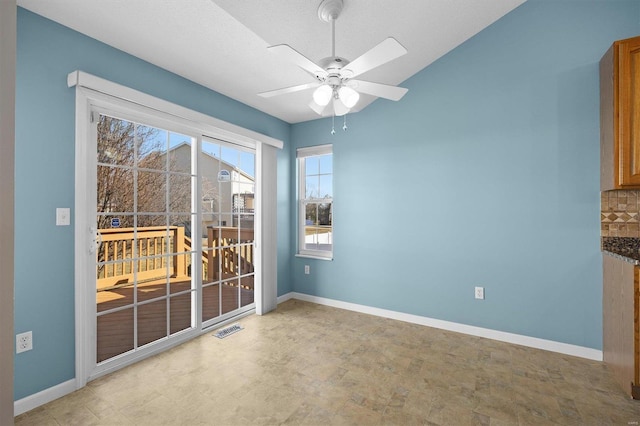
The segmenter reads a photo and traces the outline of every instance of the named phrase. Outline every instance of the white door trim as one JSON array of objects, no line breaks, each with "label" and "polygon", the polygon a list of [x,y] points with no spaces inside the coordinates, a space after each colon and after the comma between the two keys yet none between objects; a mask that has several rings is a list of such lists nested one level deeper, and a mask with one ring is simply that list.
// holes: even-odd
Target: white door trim
[{"label": "white door trim", "polygon": [[75,266],[74,270],[75,290],[75,327],[76,385],[78,389],[86,385],[88,378],[89,370],[87,348],[87,342],[91,341],[90,332],[96,329],[85,324],[86,319],[90,318],[89,314],[91,307],[87,306],[89,300],[85,283],[91,275],[89,268],[94,266],[84,262],[85,255],[82,251],[89,250],[90,232],[84,224],[84,218],[88,216],[87,201],[90,196],[91,183],[87,181],[89,166],[87,162],[89,146],[88,141],[92,140],[90,120],[91,108],[90,98],[85,90],[78,88],[76,92],[75,158],[75,191],[74,250]]},{"label": "white door trim", "polygon": [[[75,340],[76,370],[75,384],[78,389],[86,385],[95,369],[95,349],[89,349],[89,342],[95,341],[95,325],[87,324],[88,317],[95,321],[95,315],[88,315],[95,310],[95,299],[87,293],[87,280],[95,279],[94,264],[85,261],[91,239],[91,231],[85,221],[90,213],[88,201],[92,198],[92,188],[96,187],[96,173],[88,173],[95,168],[96,155],[90,151],[96,140],[96,126],[90,124],[92,109],[130,109],[134,115],[145,115],[141,110],[153,111],[153,115],[198,131],[203,135],[254,148],[256,152],[256,176],[258,180],[256,195],[261,216],[255,221],[260,223],[263,232],[269,231],[269,250],[261,250],[266,241],[256,238],[256,249],[260,251],[261,268],[269,270],[268,277],[262,277],[256,287],[263,289],[256,292],[256,310],[260,315],[276,307],[277,284],[276,280],[277,258],[275,229],[276,215],[276,171],[275,150],[284,146],[282,141],[240,127],[80,71],[74,71],[68,75],[68,87],[76,87],[75,166],[75,266]],[[205,331],[200,328],[184,335],[167,345],[161,345],[140,355],[147,356],[192,338]],[[263,151],[269,152],[268,167],[263,163]],[[108,373],[112,369],[103,369],[99,375]],[[126,363],[135,362],[138,358],[133,358]],[[261,184],[263,179],[270,184]]]},{"label": "white door trim", "polygon": [[282,150],[284,144],[283,141],[241,127],[190,109],[175,104],[101,78],[82,71],[74,71],[68,74],[67,81],[68,87],[85,87],[113,97],[155,110],[162,115],[171,115],[173,121],[182,121],[193,127],[203,130],[205,135],[238,144],[255,143],[271,145]]}]

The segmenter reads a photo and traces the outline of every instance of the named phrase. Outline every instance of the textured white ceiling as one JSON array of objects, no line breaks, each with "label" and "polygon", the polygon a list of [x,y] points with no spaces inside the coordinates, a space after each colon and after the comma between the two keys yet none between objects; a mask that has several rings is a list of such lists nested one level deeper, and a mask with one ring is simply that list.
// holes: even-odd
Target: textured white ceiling
[{"label": "textured white ceiling", "polygon": [[[300,122],[320,118],[308,107],[312,90],[265,99],[256,93],[314,81],[312,77],[292,64],[282,62],[265,48],[275,44],[288,44],[315,62],[331,54],[331,25],[318,20],[317,9],[321,0],[18,0],[18,5],[110,45],[290,123]],[[408,54],[360,76],[360,79],[395,85],[399,84],[524,2],[526,0],[344,0],[344,8],[336,24],[336,54],[351,61],[391,35],[408,49]],[[357,108],[362,109],[376,98],[364,95]],[[382,99],[378,102],[392,102]]]}]

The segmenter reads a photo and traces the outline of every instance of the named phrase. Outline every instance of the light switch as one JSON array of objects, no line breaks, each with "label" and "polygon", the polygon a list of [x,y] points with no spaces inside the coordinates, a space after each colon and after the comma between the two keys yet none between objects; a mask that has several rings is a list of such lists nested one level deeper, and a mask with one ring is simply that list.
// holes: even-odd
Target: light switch
[{"label": "light switch", "polygon": [[70,208],[56,208],[56,225],[59,226],[69,226],[70,224]]}]

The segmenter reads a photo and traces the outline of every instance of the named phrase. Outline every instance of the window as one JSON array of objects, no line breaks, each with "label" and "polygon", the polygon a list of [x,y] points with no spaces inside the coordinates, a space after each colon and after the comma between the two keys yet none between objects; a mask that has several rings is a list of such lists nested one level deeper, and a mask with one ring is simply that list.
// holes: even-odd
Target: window
[{"label": "window", "polygon": [[297,149],[299,194],[298,198],[299,202],[298,251],[299,255],[329,259],[333,258],[333,164],[332,145],[324,145],[306,148]]}]

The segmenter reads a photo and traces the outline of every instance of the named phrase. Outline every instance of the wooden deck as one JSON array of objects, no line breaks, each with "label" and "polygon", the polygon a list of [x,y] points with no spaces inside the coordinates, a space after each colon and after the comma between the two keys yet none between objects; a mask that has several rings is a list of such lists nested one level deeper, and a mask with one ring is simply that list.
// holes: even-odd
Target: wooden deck
[{"label": "wooden deck", "polygon": [[[171,278],[168,295],[166,280],[156,280],[138,285],[137,295],[138,303],[155,299],[160,299],[138,306],[138,316],[137,321],[138,333],[137,346],[139,347],[191,327],[191,293],[174,296],[171,295],[190,289],[190,277]],[[116,312],[97,317],[97,362],[101,362],[115,356],[134,349],[134,310],[132,306]],[[228,283],[211,285],[203,288],[203,322],[239,308],[237,280],[232,286]],[[102,312],[116,308],[132,305],[134,300],[134,289],[132,285],[126,285],[97,293],[97,311]],[[254,302],[253,277],[242,279],[240,291],[241,306],[245,306]],[[169,299],[169,323],[167,326],[167,295]],[[220,292],[222,297],[222,308],[220,311]]]},{"label": "wooden deck", "polygon": [[[193,243],[182,226],[100,229],[101,241],[97,256],[98,263],[97,280],[97,313],[123,308],[117,311],[97,317],[97,361],[100,362],[176,333],[191,327],[192,292],[177,294],[191,289],[190,273],[192,259]],[[218,284],[203,287],[203,321],[211,320],[254,302],[253,261],[253,244],[254,232],[252,228],[223,227],[208,227],[201,258],[197,263],[202,269],[202,275],[207,282],[214,282]],[[137,341],[134,342],[134,320],[137,327]],[[137,291],[133,285],[134,279],[138,281]],[[137,315],[132,305],[137,301]],[[172,277],[167,285],[167,273]]]}]

